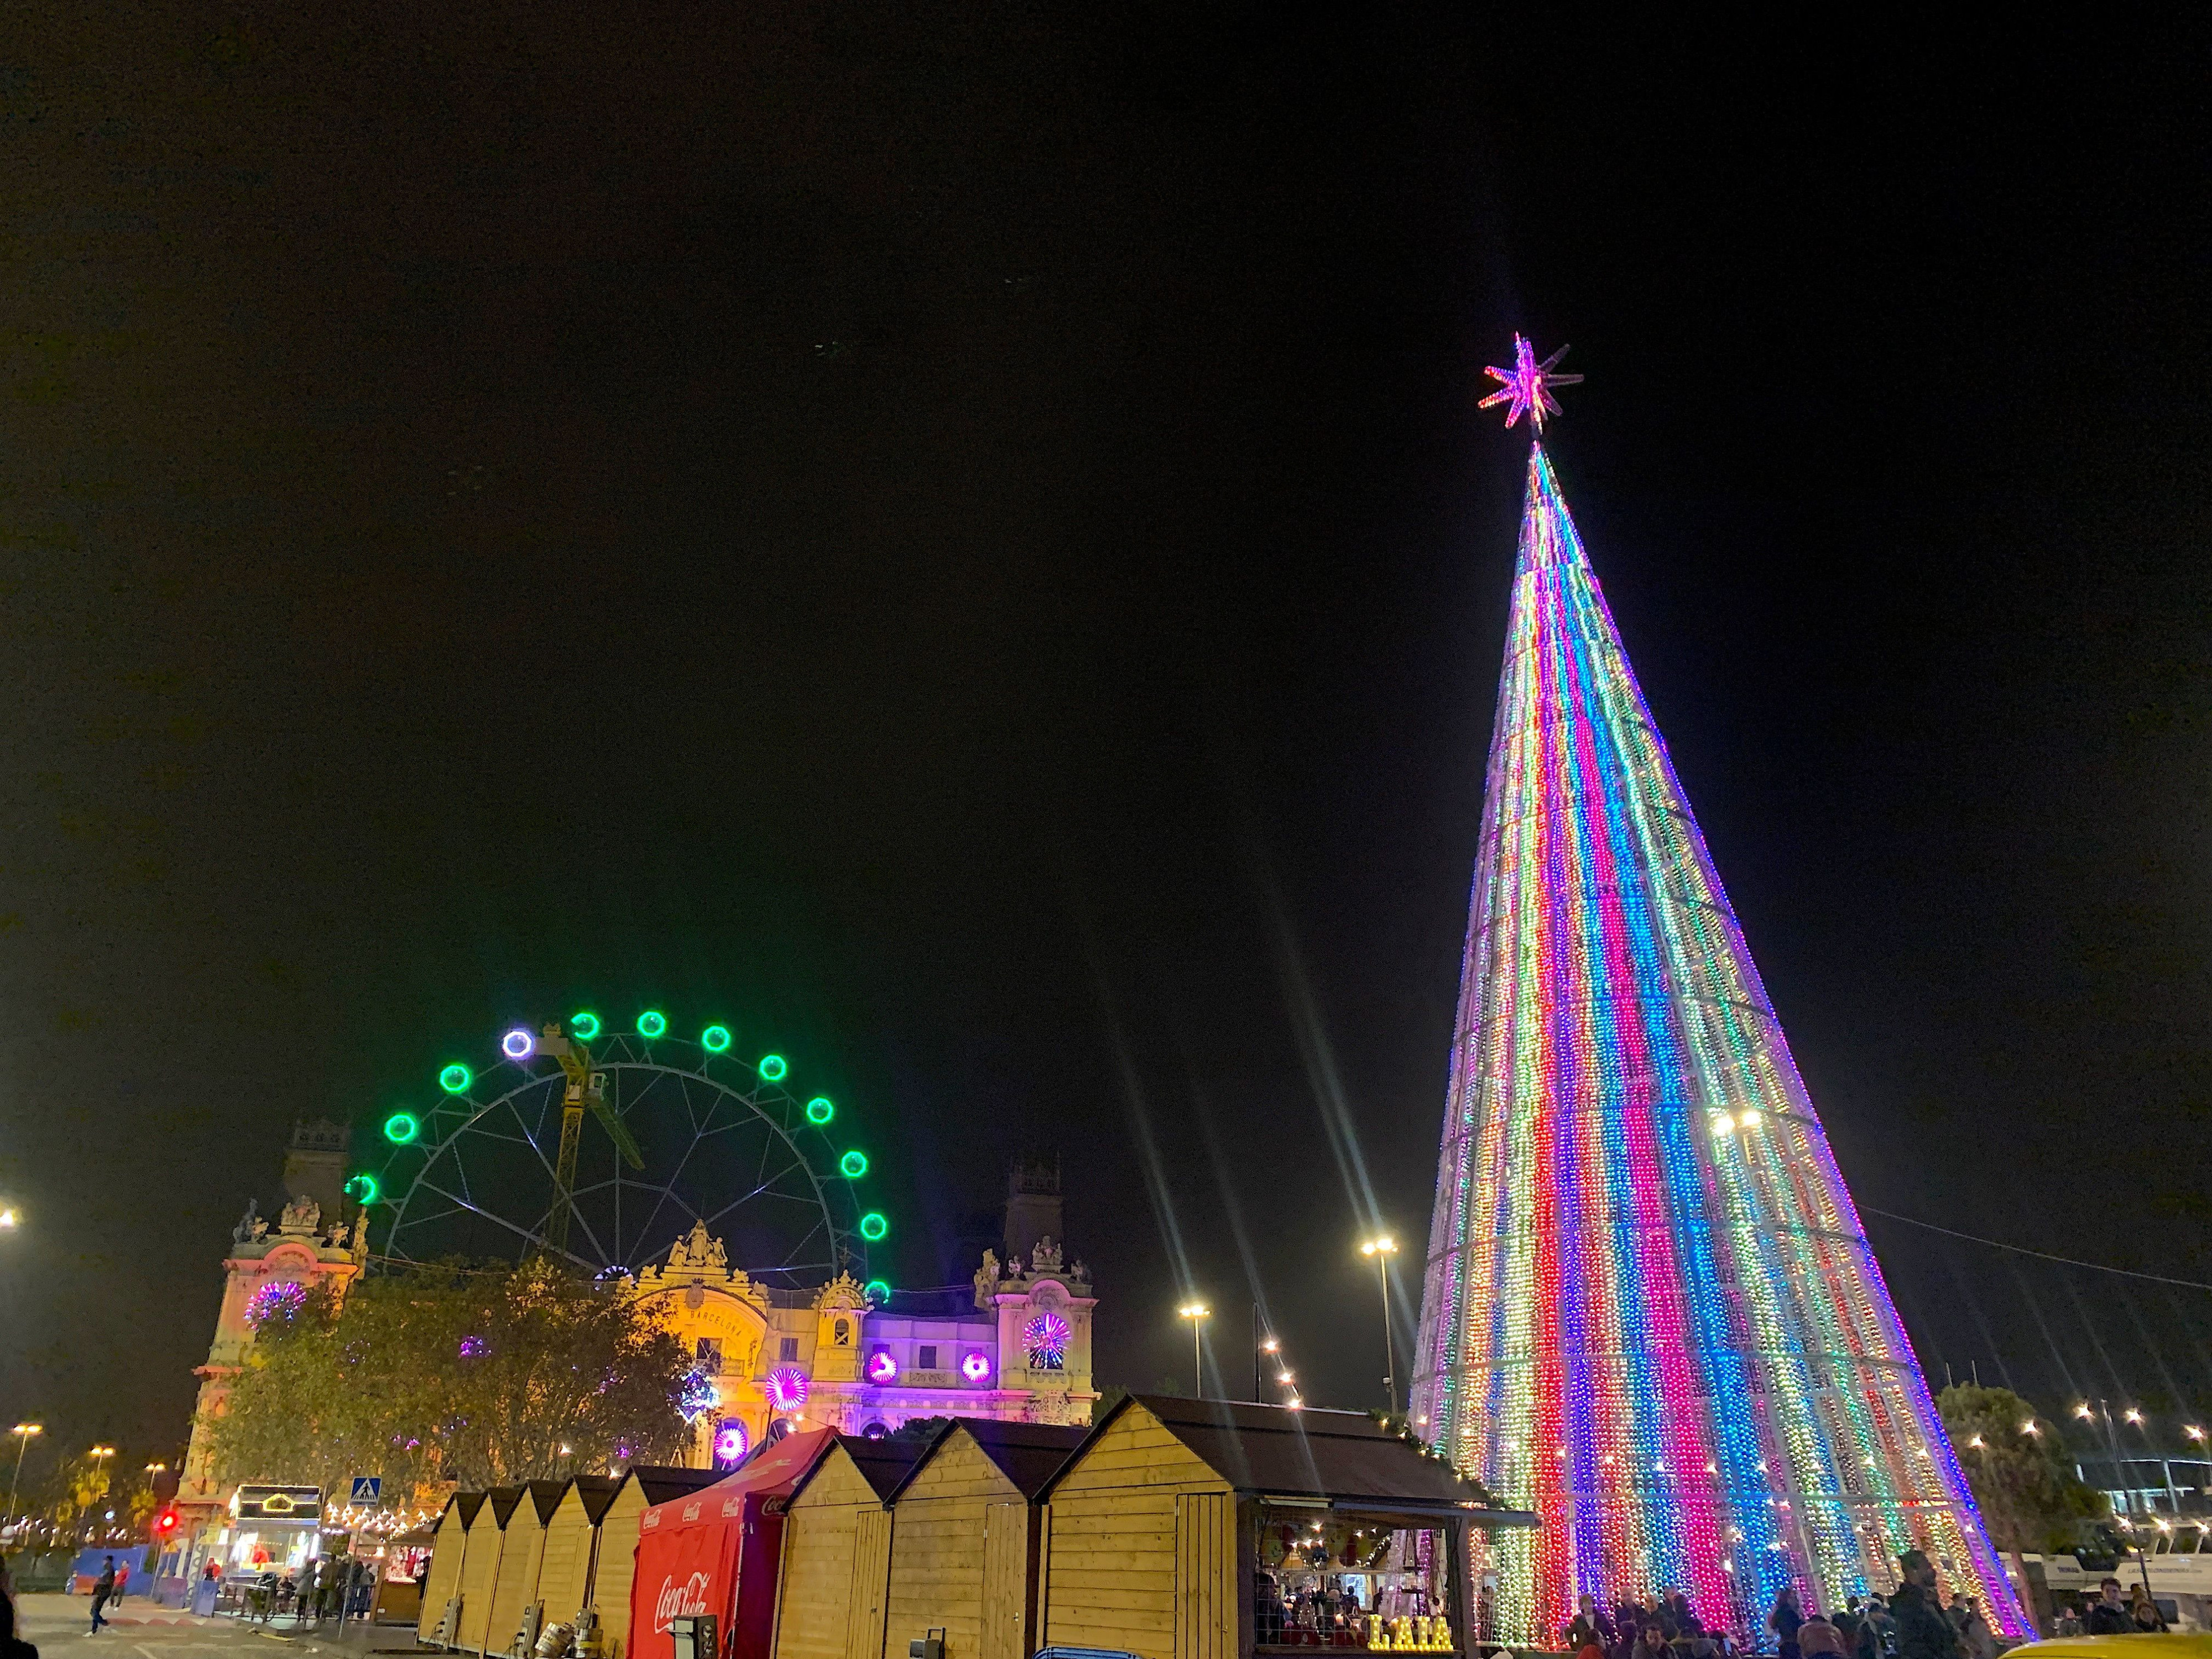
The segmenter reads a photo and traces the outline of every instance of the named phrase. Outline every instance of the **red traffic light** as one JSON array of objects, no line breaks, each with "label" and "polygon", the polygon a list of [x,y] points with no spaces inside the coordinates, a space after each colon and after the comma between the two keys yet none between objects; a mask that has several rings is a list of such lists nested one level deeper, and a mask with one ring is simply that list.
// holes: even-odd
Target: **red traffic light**
[{"label": "red traffic light", "polygon": [[179,1516],[173,1509],[165,1509],[156,1517],[155,1526],[157,1535],[165,1538],[174,1533],[179,1524]]}]

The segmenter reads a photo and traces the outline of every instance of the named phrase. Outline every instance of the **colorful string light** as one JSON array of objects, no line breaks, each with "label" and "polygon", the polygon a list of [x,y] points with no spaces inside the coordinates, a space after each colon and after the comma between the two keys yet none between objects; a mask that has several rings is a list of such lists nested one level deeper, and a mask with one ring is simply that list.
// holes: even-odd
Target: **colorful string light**
[{"label": "colorful string light", "polygon": [[[1705,1623],[1754,1636],[1784,1584],[1824,1610],[1896,1583],[1895,1555],[1917,1547],[1936,1564],[1945,1593],[1974,1594],[2005,1636],[2033,1634],[1987,1534],[1540,445],[1532,450],[1455,1029],[1412,1411],[1452,1458],[1544,1525],[1496,1533],[1495,1640],[1516,1645],[1554,1641],[1583,1593],[1608,1602],[1679,1586]],[[1519,412],[1558,411],[1541,394],[1551,375],[1517,338],[1516,371],[1494,371]]]}]

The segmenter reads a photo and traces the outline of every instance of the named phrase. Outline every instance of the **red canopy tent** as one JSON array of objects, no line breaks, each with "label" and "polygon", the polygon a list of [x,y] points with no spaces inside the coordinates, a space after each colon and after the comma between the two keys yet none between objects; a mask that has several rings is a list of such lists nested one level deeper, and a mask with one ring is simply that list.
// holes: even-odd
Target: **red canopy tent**
[{"label": "red canopy tent", "polygon": [[836,1440],[833,1430],[793,1433],[765,1447],[727,1479],[643,1511],[631,1590],[629,1659],[675,1659],[672,1621],[678,1617],[714,1615],[722,1633],[723,1659],[769,1659],[783,1518],[780,1504],[770,1512],[770,1501],[787,1497]]}]

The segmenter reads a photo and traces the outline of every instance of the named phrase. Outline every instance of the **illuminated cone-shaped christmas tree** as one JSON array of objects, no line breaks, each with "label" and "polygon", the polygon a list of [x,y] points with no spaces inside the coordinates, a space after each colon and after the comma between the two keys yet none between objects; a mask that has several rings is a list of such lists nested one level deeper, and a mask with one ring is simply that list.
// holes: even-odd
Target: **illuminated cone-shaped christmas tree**
[{"label": "illuminated cone-shaped christmas tree", "polygon": [[[1492,1615],[1499,1641],[1553,1642],[1582,1592],[1610,1601],[1678,1586],[1708,1625],[1757,1632],[1785,1583],[1810,1607],[1839,1609],[1850,1594],[1891,1589],[1899,1551],[1924,1549],[1950,1591],[1978,1595],[1992,1625],[2009,1635],[2030,1633],[1978,1514],[1540,443],[1532,450],[1463,968],[1413,1402],[1417,1428],[1543,1527],[1497,1534]],[[1520,340],[1498,396],[1540,426],[1558,376]]]}]

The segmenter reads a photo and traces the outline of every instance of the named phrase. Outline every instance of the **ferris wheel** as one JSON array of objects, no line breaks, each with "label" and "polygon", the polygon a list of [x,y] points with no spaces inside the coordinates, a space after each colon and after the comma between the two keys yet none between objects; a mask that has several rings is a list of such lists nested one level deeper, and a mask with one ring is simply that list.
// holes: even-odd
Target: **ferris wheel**
[{"label": "ferris wheel", "polygon": [[519,1025],[501,1036],[499,1059],[481,1073],[459,1060],[445,1064],[427,1105],[395,1108],[381,1123],[388,1151],[381,1173],[356,1176],[349,1190],[365,1205],[386,1211],[383,1226],[370,1224],[386,1261],[412,1265],[458,1257],[518,1259],[535,1254],[561,1257],[596,1275],[635,1273],[699,1223],[724,1243],[730,1263],[765,1284],[796,1289],[848,1272],[885,1297],[889,1286],[867,1278],[867,1247],[887,1237],[890,1223],[863,1197],[870,1157],[845,1134],[834,1102],[791,1088],[790,1063],[779,1053],[740,1059],[728,1026],[707,1024],[694,1041],[672,1037],[665,1014],[647,1009],[629,1032],[610,1033],[589,1010],[536,1030]]}]

